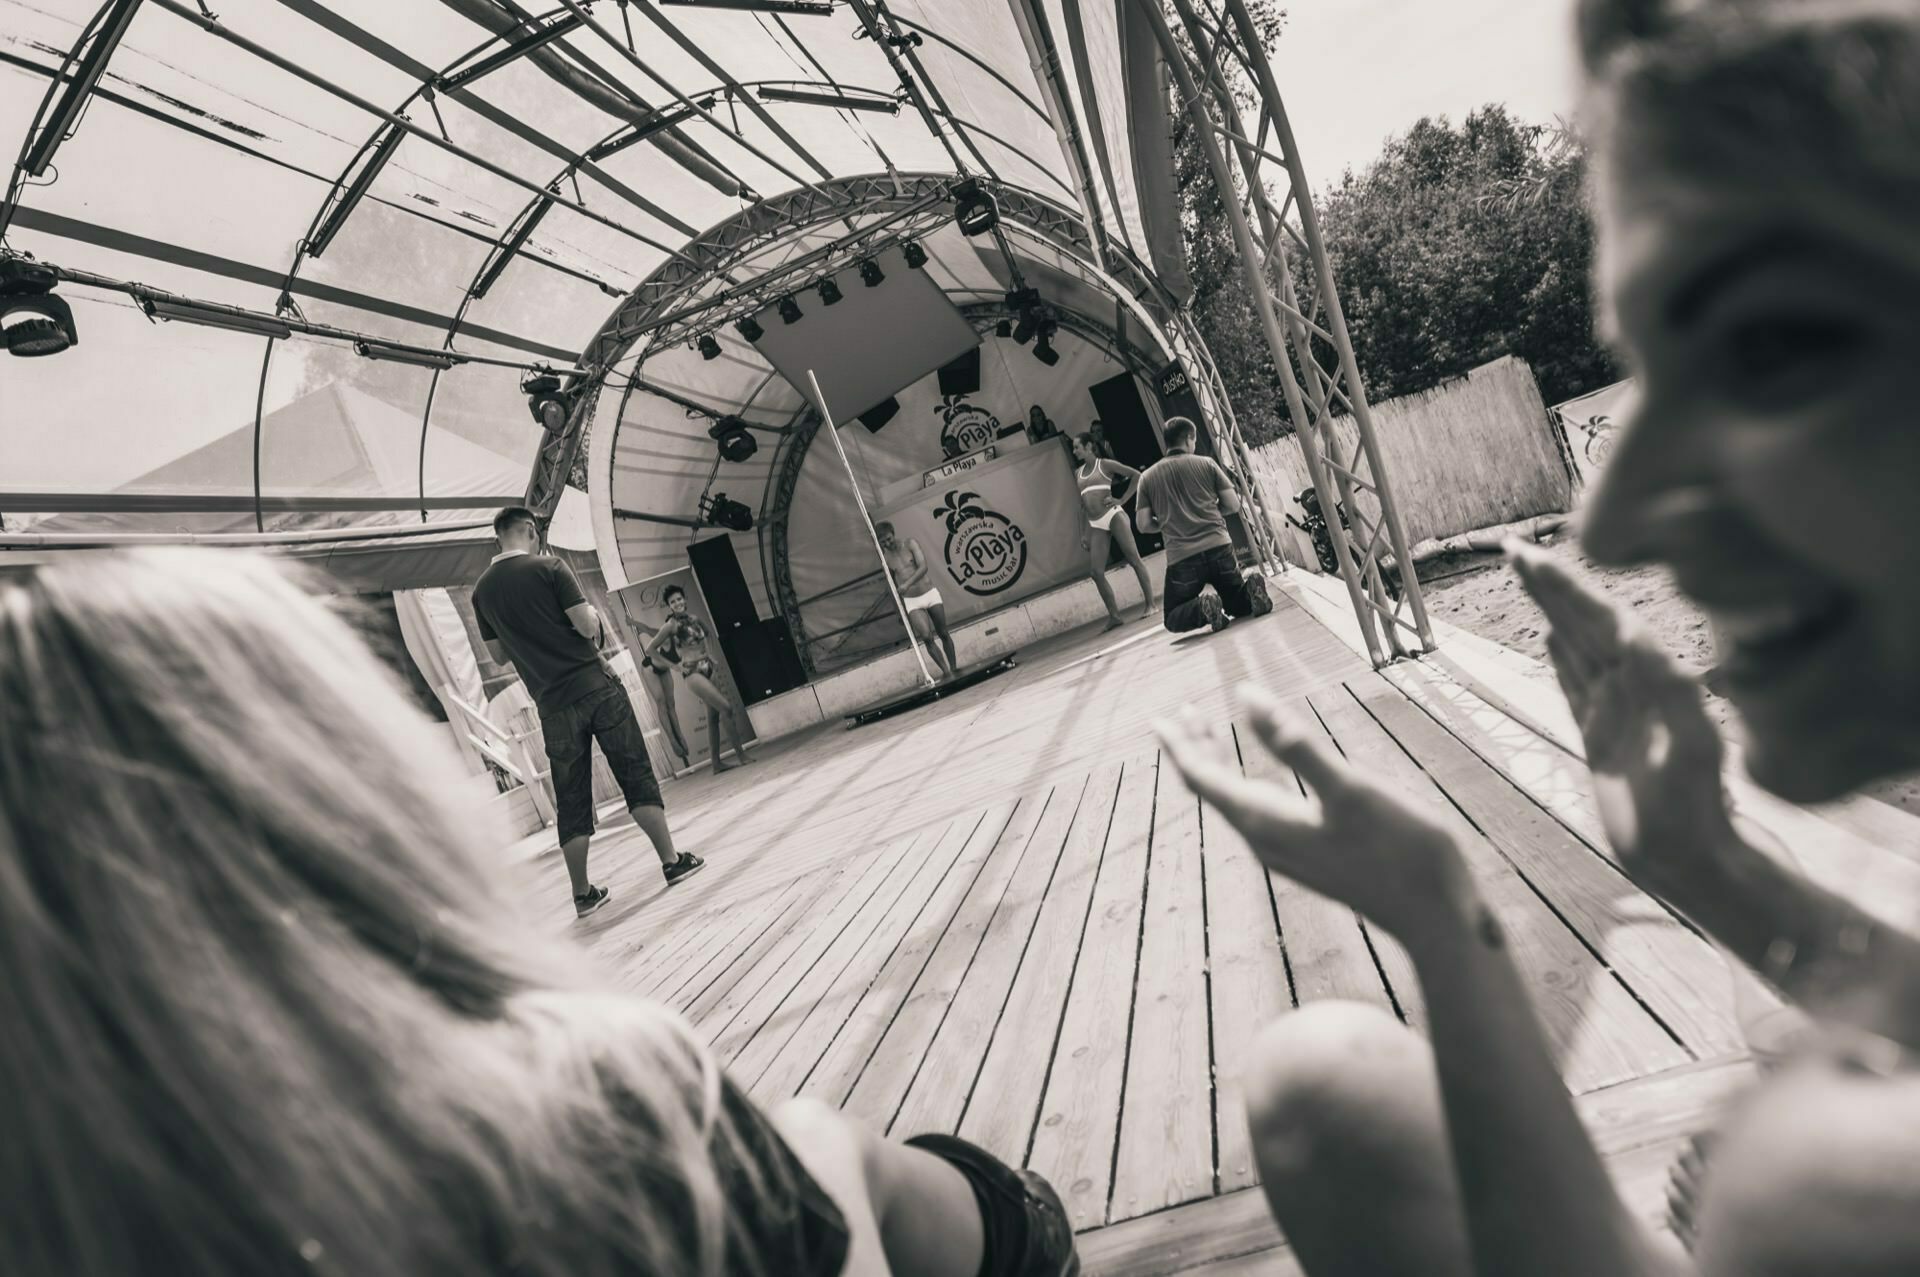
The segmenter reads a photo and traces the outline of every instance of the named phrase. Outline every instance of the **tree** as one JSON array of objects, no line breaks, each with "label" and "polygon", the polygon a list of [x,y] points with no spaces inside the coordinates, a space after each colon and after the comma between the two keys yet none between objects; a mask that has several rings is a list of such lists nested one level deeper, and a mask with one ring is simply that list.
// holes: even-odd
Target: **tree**
[{"label": "tree", "polygon": [[1388,143],[1380,158],[1362,174],[1349,173],[1317,203],[1356,355],[1371,398],[1384,399],[1425,390],[1506,353],[1528,360],[1550,404],[1616,379],[1615,365],[1593,333],[1590,279],[1593,230],[1584,192],[1584,155],[1565,130],[1517,122],[1502,105],[1490,105],[1471,113],[1460,126],[1428,117]]},{"label": "tree", "polygon": [[[1616,379],[1618,371],[1593,334],[1590,297],[1591,225],[1584,194],[1584,155],[1566,129],[1524,124],[1495,104],[1474,112],[1457,128],[1444,119],[1424,119],[1386,144],[1380,158],[1359,175],[1349,172],[1316,202],[1362,378],[1373,401],[1426,390],[1508,352],[1528,359],[1550,404]],[[1244,435],[1254,444],[1291,432],[1281,386],[1255,312],[1222,200],[1198,134],[1184,114],[1175,125],[1176,166],[1185,242],[1194,289],[1190,314],[1215,359]],[[1269,1],[1253,10],[1264,44],[1278,38],[1286,15]],[[1295,289],[1303,299],[1312,294],[1304,253],[1294,253]],[[1257,118],[1250,87],[1234,83],[1244,122]]]}]

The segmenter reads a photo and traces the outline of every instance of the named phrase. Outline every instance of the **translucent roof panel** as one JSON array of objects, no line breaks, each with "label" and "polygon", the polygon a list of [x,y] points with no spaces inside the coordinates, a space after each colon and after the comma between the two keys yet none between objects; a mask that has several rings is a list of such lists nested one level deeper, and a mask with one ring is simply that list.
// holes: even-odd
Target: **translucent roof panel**
[{"label": "translucent roof panel", "polygon": [[[156,3],[139,4],[79,120],[44,176],[25,184],[0,246],[81,274],[59,285],[76,310],[80,345],[50,360],[6,366],[2,491],[203,493],[225,519],[236,496],[366,498],[367,509],[328,509],[327,519],[383,526],[420,517],[387,508],[402,498],[496,497],[524,491],[542,441],[519,384],[529,370],[632,355],[598,338],[634,291],[671,266],[681,305],[815,252],[879,215],[868,211],[792,227],[754,222],[797,192],[893,176],[980,174],[1078,215],[1085,197],[1070,154],[1089,155],[1095,208],[1115,245],[1146,261],[1149,230],[1178,224],[1134,189],[1139,138],[1165,134],[1163,119],[1142,130],[1129,115],[1160,68],[1139,58],[1121,7],[1080,0],[874,0],[821,17],[658,3],[526,6],[510,0],[236,0],[205,22]],[[0,152],[19,145],[101,0],[0,0]],[[647,440],[604,480],[612,499],[687,514],[707,479],[688,458],[712,455],[702,419],[636,394],[597,418]],[[728,332],[718,361],[661,349],[645,369],[770,424],[791,422],[804,401]],[[142,286],[330,330],[277,340],[194,323],[151,324],[128,294]],[[954,236],[927,268],[957,302],[989,298],[1010,281],[997,247]],[[365,359],[352,349],[355,338],[452,351],[514,364],[434,369]],[[1062,259],[1050,286],[1101,297],[1106,283]],[[758,503],[774,476],[771,446],[734,480]],[[862,12],[917,42],[870,39]],[[1052,33],[1057,59],[1035,55],[1036,21]],[[565,29],[527,48],[528,23]],[[1049,257],[1031,234],[1020,242],[1039,268]],[[318,227],[328,238],[318,255],[302,250]],[[713,244],[745,244],[737,262]],[[893,112],[853,109],[896,99]]]}]

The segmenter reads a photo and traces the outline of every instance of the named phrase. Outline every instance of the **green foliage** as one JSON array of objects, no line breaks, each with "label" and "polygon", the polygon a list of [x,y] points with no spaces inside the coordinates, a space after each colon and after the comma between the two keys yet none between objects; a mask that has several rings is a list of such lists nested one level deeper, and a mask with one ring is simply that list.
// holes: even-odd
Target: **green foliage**
[{"label": "green foliage", "polygon": [[[1348,173],[1316,202],[1366,391],[1374,401],[1426,390],[1503,354],[1519,355],[1531,364],[1549,404],[1615,380],[1619,373],[1593,333],[1589,277],[1593,235],[1584,190],[1584,156],[1566,130],[1517,122],[1501,105],[1476,110],[1458,127],[1443,118],[1420,120],[1361,174]],[[1186,245],[1194,285],[1193,318],[1213,354],[1248,442],[1263,442],[1290,431],[1282,390],[1249,295],[1228,219],[1198,135],[1184,118],[1176,129],[1176,158]],[[1300,298],[1312,295],[1304,252],[1292,262]],[[1276,32],[1285,12],[1269,9],[1261,31]],[[1241,102],[1244,120],[1257,118],[1249,97]]]},{"label": "green foliage", "polygon": [[1590,283],[1592,229],[1584,192],[1583,155],[1563,131],[1518,122],[1500,105],[1481,107],[1456,128],[1444,119],[1421,119],[1362,175],[1347,174],[1318,204],[1356,355],[1371,398],[1383,399],[1424,390],[1503,354],[1519,355],[1531,364],[1547,403],[1558,402],[1617,378],[1613,362],[1593,334]]}]

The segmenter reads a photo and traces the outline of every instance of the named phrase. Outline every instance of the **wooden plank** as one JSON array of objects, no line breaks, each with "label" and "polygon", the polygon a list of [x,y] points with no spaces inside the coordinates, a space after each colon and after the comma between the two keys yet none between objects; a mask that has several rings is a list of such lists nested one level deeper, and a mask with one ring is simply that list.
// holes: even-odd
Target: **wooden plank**
[{"label": "wooden plank", "polygon": [[759,921],[778,894],[770,892],[766,897],[745,905],[708,911],[682,928],[695,933],[691,942],[680,947],[671,960],[662,964],[664,969],[646,995],[670,1003],[678,990],[701,973],[713,959],[742,933]]},{"label": "wooden plank", "polygon": [[1689,1054],[1630,994],[1535,893],[1479,831],[1463,817],[1439,788],[1345,689],[1312,694],[1309,699],[1351,763],[1397,793],[1425,807],[1456,835],[1483,900],[1502,922],[1513,958],[1524,975],[1568,1086],[1579,1093],[1687,1063]]},{"label": "wooden plank", "polygon": [[[942,938],[889,1026],[885,1026],[863,1068],[829,1080],[823,1098],[840,1095],[848,1112],[883,1130],[893,1128],[904,1098],[923,1068],[939,1064],[933,1046],[964,984],[974,978],[974,969],[989,945],[1005,943],[1025,897],[1042,889],[1073,819],[1085,778],[1053,790],[1041,819],[1027,830],[1016,857],[998,865],[990,880],[984,875],[977,891],[970,894],[952,928]],[[973,1080],[973,1069],[953,1075],[953,1084],[965,1089]],[[919,1133],[922,1127],[904,1127],[905,1134]],[[943,1063],[958,1066],[958,1058]]]},{"label": "wooden plank", "polygon": [[1269,875],[1237,832],[1211,808],[1201,808],[1202,855],[1208,918],[1208,946],[1216,1086],[1215,1113],[1219,1191],[1228,1192],[1258,1183],[1244,1100],[1243,1075],[1257,1032],[1292,1008],[1285,961],[1268,886]]},{"label": "wooden plank", "polygon": [[1699,1058],[1714,1058],[1743,1051],[1746,1044],[1733,1010],[1726,965],[1714,949],[1565,828],[1388,683],[1374,676],[1349,683],[1361,702],[1519,872],[1585,940],[1640,998]]},{"label": "wooden plank", "polygon": [[910,1097],[917,1119],[931,1129],[958,1129],[961,1135],[1015,1164],[1023,1163],[1033,1139],[1054,1044],[1059,1032],[1108,843],[1108,836],[1125,771],[1151,771],[1155,754],[1147,752],[1123,763],[1106,764],[1092,773],[1018,971],[969,1094],[944,1097],[929,1092],[917,1101]]},{"label": "wooden plank", "polygon": [[916,982],[945,938],[971,925],[969,910],[982,898],[997,899],[1048,807],[1051,795],[1045,793],[991,810],[961,856],[908,928],[887,928],[894,941],[877,963],[871,955],[844,976],[832,996],[822,1000],[821,1009],[833,1018],[835,1033],[823,1040],[802,1041],[808,1031],[804,1027],[759,1085],[769,1101],[803,1091],[840,1107],[911,991],[918,998]]},{"label": "wooden plank", "polygon": [[1125,768],[1072,984],[1054,1050],[1040,1114],[1027,1164],[1047,1177],[1059,1192],[1076,1229],[1105,1222],[1126,1063],[1158,767],[1157,761],[1146,766]]},{"label": "wooden plank", "polygon": [[[1741,1060],[1686,1066],[1576,1098],[1580,1116],[1630,1210],[1653,1227],[1662,1225],[1666,1174],[1688,1136],[1716,1126],[1725,1107],[1752,1079],[1752,1068]],[[1113,1277],[1152,1277],[1159,1274],[1209,1272],[1287,1273],[1292,1262],[1260,1189],[1244,1189],[1204,1201],[1082,1233],[1076,1243],[1086,1273]],[[1235,1266],[1253,1258],[1278,1266]]]},{"label": "wooden plank", "polygon": [[1212,1043],[1207,968],[1206,902],[1202,870],[1199,801],[1171,769],[1163,775],[1155,812],[1137,990],[1109,1220],[1128,1218],[1214,1193]]},{"label": "wooden plank", "polygon": [[724,1043],[723,1061],[745,1045],[746,1039],[769,1017],[853,917],[888,883],[899,884],[902,872],[910,874],[934,848],[957,836],[953,823],[895,843],[824,915],[794,927],[781,942],[770,948],[728,994],[713,1004],[706,1016],[694,1022],[716,1045]]},{"label": "wooden plank", "polygon": [[[1271,877],[1270,890],[1296,1005],[1330,999],[1363,1002],[1395,1014],[1394,1002],[1377,969],[1362,922],[1351,909],[1280,875]],[[1305,792],[1294,772],[1276,759],[1244,723],[1235,726],[1244,769],[1249,778],[1265,780]],[[1317,727],[1317,721],[1303,698],[1289,704],[1295,718]]]},{"label": "wooden plank", "polygon": [[782,888],[768,893],[752,907],[744,907],[734,910],[748,920],[730,935],[724,944],[711,947],[697,965],[686,971],[684,977],[661,987],[655,997],[671,1005],[680,1006],[691,1002],[725,972],[771,926],[799,899],[812,895],[819,883],[803,879],[797,879]]},{"label": "wooden plank", "polygon": [[749,1091],[769,1064],[877,933],[883,958],[959,858],[977,846],[976,837],[988,823],[987,849],[1003,827],[1010,806],[1004,804],[997,811],[958,820],[926,856],[910,858],[839,931],[780,999],[750,1031],[750,1039],[721,1056],[730,1071]]},{"label": "wooden plank", "polygon": [[825,907],[823,901],[839,899],[843,891],[855,891],[868,874],[873,873],[889,850],[881,847],[879,854],[867,856],[857,862],[847,861],[798,881],[801,891],[789,897],[788,903],[774,918],[699,989],[692,990],[682,1010],[696,1025],[707,1018],[720,1002],[755,971],[764,971],[760,964],[770,950],[784,943],[798,943],[797,938],[790,940],[801,923]]},{"label": "wooden plank", "polygon": [[[887,1129],[903,1134],[955,1130],[1049,892],[1093,778],[1084,775],[1055,789],[1044,821],[1034,833],[1024,857],[980,935],[964,971],[942,970],[942,958],[938,955],[854,1094],[888,1116]],[[887,1056],[898,1058],[896,1038],[918,1043],[922,1061],[904,1081],[874,1081],[894,1069]],[[944,1003],[944,1012],[929,1032],[902,1031],[911,1015],[927,1020],[927,1010]],[[1016,1160],[1025,1152],[1025,1139],[1003,1151]]]}]

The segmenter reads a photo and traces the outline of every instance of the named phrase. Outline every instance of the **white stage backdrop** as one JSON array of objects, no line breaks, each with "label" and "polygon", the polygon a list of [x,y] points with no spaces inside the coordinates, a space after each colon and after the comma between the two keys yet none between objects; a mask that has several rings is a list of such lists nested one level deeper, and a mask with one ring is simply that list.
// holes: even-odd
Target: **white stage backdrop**
[{"label": "white stage backdrop", "polygon": [[[1095,412],[1086,388],[1123,370],[1107,352],[1063,330],[1054,339],[1061,361],[1051,368],[1040,363],[1027,348],[989,334],[981,347],[982,383],[976,394],[948,399],[940,396],[937,376],[928,376],[899,393],[900,413],[876,435],[855,422],[841,426],[841,438],[868,505],[876,509],[898,502],[923,472],[940,464],[946,455],[943,439],[954,436],[973,447],[1005,426],[1025,423],[1031,406],[1038,404],[1064,435],[1087,429]],[[817,439],[809,451],[797,485],[787,532],[789,567],[816,666],[822,673],[904,640],[901,627],[878,571],[878,562],[848,490],[848,480],[828,439]],[[1153,396],[1143,384],[1140,392],[1152,411]],[[855,581],[861,583],[820,598],[824,592]],[[942,546],[928,545],[928,553],[940,558]]]}]

